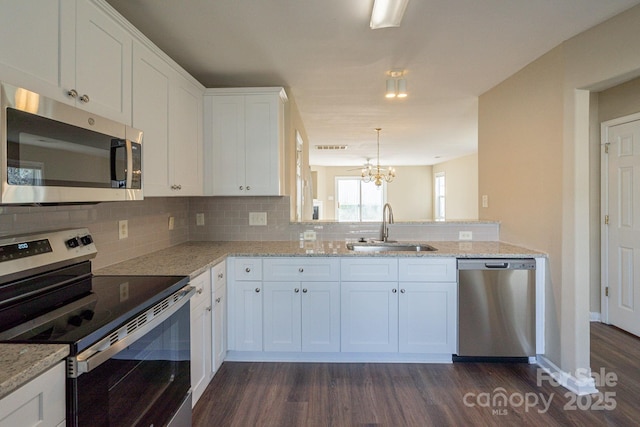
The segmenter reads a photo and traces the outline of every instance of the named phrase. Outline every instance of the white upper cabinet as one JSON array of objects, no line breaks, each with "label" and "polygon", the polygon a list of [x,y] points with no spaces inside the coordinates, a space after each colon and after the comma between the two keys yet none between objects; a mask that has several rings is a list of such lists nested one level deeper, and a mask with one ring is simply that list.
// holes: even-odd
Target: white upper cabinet
[{"label": "white upper cabinet", "polygon": [[268,88],[210,89],[205,91],[205,195],[220,195],[275,196],[284,194],[284,107],[287,97],[283,88]]},{"label": "white upper cabinet", "polygon": [[202,195],[202,146],[202,89],[189,82],[161,58],[141,44],[135,42],[133,52],[133,126],[143,131],[143,150],[144,170],[143,183],[145,196],[187,196]]},{"label": "white upper cabinet", "polygon": [[0,5],[0,37],[13,42],[0,43],[0,79],[121,122],[131,125],[131,53],[133,37],[96,3],[85,0],[65,0],[49,1],[27,0],[23,1],[3,1]]}]

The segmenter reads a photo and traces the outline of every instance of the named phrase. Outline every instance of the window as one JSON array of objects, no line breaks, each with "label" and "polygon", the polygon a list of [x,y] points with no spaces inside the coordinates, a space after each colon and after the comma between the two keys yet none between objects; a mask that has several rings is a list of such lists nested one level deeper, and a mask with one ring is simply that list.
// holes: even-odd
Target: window
[{"label": "window", "polygon": [[435,192],[435,220],[440,221],[445,221],[445,176],[444,172],[440,172],[435,174]]},{"label": "window", "polygon": [[336,180],[336,219],[340,222],[358,222],[381,221],[384,202],[384,194],[386,186],[383,182],[383,186],[377,187],[373,182],[365,183],[358,177],[337,177]]}]

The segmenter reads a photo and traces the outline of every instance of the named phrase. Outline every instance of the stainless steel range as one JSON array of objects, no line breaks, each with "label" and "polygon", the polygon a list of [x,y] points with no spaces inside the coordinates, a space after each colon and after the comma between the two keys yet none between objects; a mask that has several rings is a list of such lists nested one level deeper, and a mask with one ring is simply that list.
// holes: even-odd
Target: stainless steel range
[{"label": "stainless steel range", "polygon": [[71,426],[191,426],[189,298],[194,294],[194,288],[188,285],[188,276],[98,276],[92,274],[90,260],[98,253],[88,229],[74,229],[44,233],[0,238],[0,342],[61,343],[70,345],[70,355],[67,360],[66,400],[67,404],[67,423]]}]

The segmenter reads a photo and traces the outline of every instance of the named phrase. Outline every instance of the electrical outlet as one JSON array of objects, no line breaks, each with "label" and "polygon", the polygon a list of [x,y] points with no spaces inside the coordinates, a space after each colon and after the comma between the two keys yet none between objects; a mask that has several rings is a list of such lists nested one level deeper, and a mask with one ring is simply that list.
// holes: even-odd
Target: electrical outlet
[{"label": "electrical outlet", "polygon": [[252,226],[266,226],[267,224],[267,213],[265,212],[250,212],[249,215],[249,225]]},{"label": "electrical outlet", "polygon": [[123,239],[128,238],[128,220],[120,220],[118,224],[119,235],[119,239]]},{"label": "electrical outlet", "polygon": [[482,198],[482,207],[484,208],[488,208],[489,206],[489,202],[488,195],[483,195]]},{"label": "electrical outlet", "polygon": [[120,303],[129,299],[129,282],[125,282],[120,284],[119,288],[120,298]]},{"label": "electrical outlet", "polygon": [[316,237],[316,232],[312,230],[311,230],[304,231],[303,236],[303,237],[305,241],[315,241],[317,236]]},{"label": "electrical outlet", "polygon": [[205,218],[204,213],[197,213],[196,216],[196,225],[199,226],[204,226],[205,224]]},{"label": "electrical outlet", "polygon": [[172,216],[170,216],[168,222],[168,229],[170,230],[174,230],[175,222],[175,218]]},{"label": "electrical outlet", "polygon": [[459,240],[472,240],[473,236],[473,233],[470,231],[460,231],[459,234]]}]

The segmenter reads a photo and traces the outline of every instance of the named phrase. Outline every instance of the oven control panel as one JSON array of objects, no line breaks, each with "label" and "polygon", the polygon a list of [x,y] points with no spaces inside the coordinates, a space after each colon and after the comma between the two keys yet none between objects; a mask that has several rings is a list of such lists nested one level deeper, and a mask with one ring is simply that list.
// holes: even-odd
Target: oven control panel
[{"label": "oven control panel", "polygon": [[0,237],[0,262],[2,266],[0,274],[0,284],[10,280],[15,280],[15,275],[26,276],[31,269],[38,269],[48,265],[60,263],[78,262],[96,257],[97,250],[93,239],[87,228],[79,228],[37,233],[18,236]]}]

